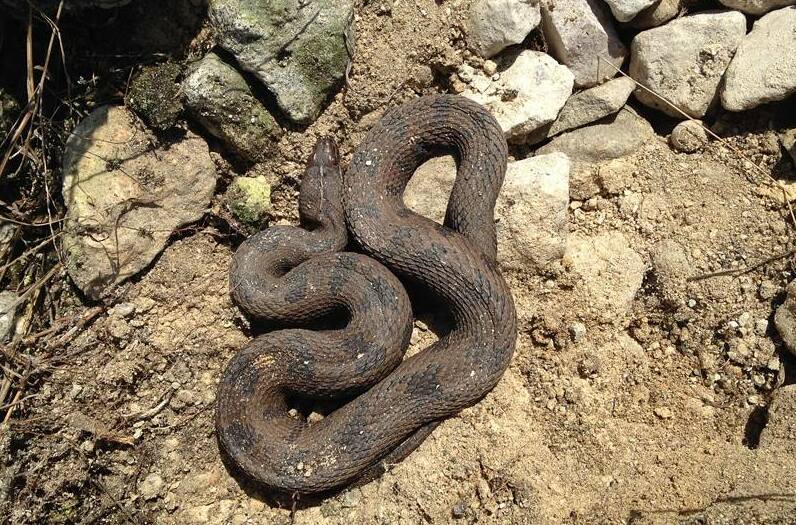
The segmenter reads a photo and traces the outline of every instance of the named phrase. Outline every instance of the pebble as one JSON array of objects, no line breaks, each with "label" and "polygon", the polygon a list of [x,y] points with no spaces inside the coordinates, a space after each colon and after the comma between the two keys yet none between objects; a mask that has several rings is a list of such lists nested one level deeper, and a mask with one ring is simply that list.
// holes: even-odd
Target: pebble
[{"label": "pebble", "polygon": [[9,291],[2,291],[0,294],[0,343],[11,337],[13,333],[19,307],[16,303],[19,297],[16,293]]},{"label": "pebble", "polygon": [[673,414],[671,410],[667,407],[656,407],[654,410],[654,414],[658,417],[662,419],[669,419],[673,417]]},{"label": "pebble", "polygon": [[693,153],[703,148],[708,142],[708,135],[701,120],[686,120],[675,126],[670,136],[670,142],[673,148],[680,152],[689,153]]},{"label": "pebble", "polygon": [[628,22],[637,16],[640,12],[656,3],[658,0],[605,0],[614,16],[619,22]]},{"label": "pebble", "polygon": [[596,376],[600,370],[600,360],[595,354],[585,354],[580,360],[577,366],[578,372],[581,378],[585,379]]},{"label": "pebble", "polygon": [[578,343],[582,341],[585,338],[587,330],[585,324],[579,322],[575,322],[570,325],[569,330],[570,335],[573,342]]}]

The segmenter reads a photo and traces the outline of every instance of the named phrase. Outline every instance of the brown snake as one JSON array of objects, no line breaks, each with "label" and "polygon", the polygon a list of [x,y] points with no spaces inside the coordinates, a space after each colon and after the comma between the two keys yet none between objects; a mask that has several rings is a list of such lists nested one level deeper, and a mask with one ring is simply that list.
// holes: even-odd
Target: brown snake
[{"label": "brown snake", "polygon": [[[477,402],[495,386],[510,362],[516,340],[516,321],[512,296],[497,268],[494,206],[505,173],[508,147],[496,120],[482,106],[458,96],[438,95],[417,99],[389,111],[371,130],[355,152],[347,172],[342,176],[333,142],[319,141],[301,185],[299,204],[301,227],[276,226],[266,229],[244,242],[234,256],[231,271],[232,298],[251,318],[288,326],[257,337],[231,360],[220,383],[217,399],[216,426],[220,446],[232,464],[252,479],[274,489],[294,493],[317,493],[350,483],[381,464],[400,460],[418,446],[440,421]],[[419,164],[445,151],[457,158],[458,170],[443,226],[406,209],[402,192]],[[450,307],[454,328],[433,345],[410,358],[402,359],[413,327],[410,300],[399,279],[422,287]],[[297,397],[315,399],[352,399],[319,421],[312,423],[288,415],[289,401]],[[337,313],[346,316],[346,326],[310,330],[311,323]],[[349,237],[365,255],[343,251],[348,244]]]}]

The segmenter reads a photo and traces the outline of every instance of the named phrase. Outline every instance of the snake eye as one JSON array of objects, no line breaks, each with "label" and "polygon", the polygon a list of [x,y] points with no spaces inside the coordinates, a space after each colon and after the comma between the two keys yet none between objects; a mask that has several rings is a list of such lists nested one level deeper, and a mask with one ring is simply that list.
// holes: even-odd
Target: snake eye
[{"label": "snake eye", "polygon": [[320,139],[319,139],[309,160],[308,164],[318,166],[337,166],[339,163],[339,153],[338,148],[333,138],[329,137],[325,137]]}]

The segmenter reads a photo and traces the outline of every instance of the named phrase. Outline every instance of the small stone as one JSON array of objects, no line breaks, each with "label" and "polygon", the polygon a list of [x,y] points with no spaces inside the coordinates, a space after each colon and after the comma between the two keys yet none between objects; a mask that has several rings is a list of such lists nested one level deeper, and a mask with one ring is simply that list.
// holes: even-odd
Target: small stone
[{"label": "small stone", "polygon": [[595,354],[585,354],[580,360],[577,365],[578,373],[581,378],[585,379],[596,376],[600,370],[600,360]]},{"label": "small stone", "polygon": [[768,329],[769,322],[765,319],[758,319],[755,323],[755,333],[760,336],[764,336]]},{"label": "small stone", "polygon": [[571,338],[574,343],[579,343],[585,338],[587,330],[585,324],[579,322],[575,322],[570,325],[569,331]]},{"label": "small stone", "polygon": [[616,75],[627,54],[627,50],[616,32],[605,4],[596,0],[558,0],[554,3],[542,2],[542,20],[543,32],[551,53],[555,58],[570,68],[574,75],[576,87],[591,87]]},{"label": "small stone", "polygon": [[490,60],[484,60],[483,70],[486,74],[490,76],[496,74],[497,70],[497,65],[494,61]]},{"label": "small stone", "polygon": [[769,13],[756,21],[751,32],[742,40],[725,74],[721,98],[722,106],[729,111],[742,111],[754,108],[765,103],[783,100],[796,92],[796,62],[793,58],[796,54],[796,7],[787,7]]},{"label": "small stone", "polygon": [[111,309],[110,315],[122,318],[130,318],[135,314],[136,308],[133,303],[128,302],[118,304]]},{"label": "small stone", "polygon": [[539,24],[541,17],[538,2],[530,0],[475,0],[471,5],[467,25],[467,40],[471,48],[484,58],[492,57],[510,45],[521,43],[531,31]]},{"label": "small stone", "polygon": [[[530,134],[545,125],[554,121],[572,92],[573,76],[569,70],[549,56],[537,51],[525,50],[508,58],[510,64],[501,74],[499,80],[494,82],[482,75],[475,76],[485,80],[490,87],[482,91],[477,89],[463,95],[487,107],[497,120],[509,141],[521,142]],[[472,87],[476,84],[474,80]]]},{"label": "small stone", "polygon": [[783,147],[789,154],[795,166],[796,164],[796,128],[792,128],[784,131],[778,135]]},{"label": "small stone", "polygon": [[459,500],[452,508],[452,516],[456,519],[460,519],[466,517],[467,506],[465,502]]},{"label": "small stone", "polygon": [[271,188],[263,175],[256,177],[236,177],[230,185],[226,193],[226,199],[230,209],[237,219],[251,228],[256,230],[262,225],[266,218],[271,206],[270,198],[271,194]]},{"label": "small stone", "polygon": [[156,498],[161,494],[164,484],[163,478],[158,473],[151,473],[139,484],[139,491],[142,497],[146,500],[152,500]]},{"label": "small stone", "polygon": [[[668,100],[694,119],[703,117],[716,101],[722,77],[736,50],[746,34],[746,19],[740,12],[725,12],[704,12],[678,18],[662,26],[639,33],[633,40],[631,48],[630,76],[653,92]],[[682,115],[659,97],[646,90],[639,88],[635,91],[635,96],[640,102],[674,117],[682,119]]]},{"label": "small stone", "polygon": [[675,126],[670,136],[670,142],[673,147],[680,152],[691,153],[695,152],[703,148],[708,142],[708,135],[701,120],[686,120]]},{"label": "small stone", "polygon": [[92,454],[93,453],[95,449],[95,445],[94,441],[90,440],[85,440],[81,445],[81,449],[84,453],[88,454]]},{"label": "small stone", "polygon": [[654,410],[655,415],[660,418],[663,419],[669,419],[673,417],[673,414],[671,410],[667,407],[656,407]]}]

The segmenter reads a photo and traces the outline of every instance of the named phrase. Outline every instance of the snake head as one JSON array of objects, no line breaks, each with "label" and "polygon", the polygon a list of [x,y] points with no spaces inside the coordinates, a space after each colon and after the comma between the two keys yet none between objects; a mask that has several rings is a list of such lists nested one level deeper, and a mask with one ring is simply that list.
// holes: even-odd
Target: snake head
[{"label": "snake head", "polygon": [[338,148],[333,138],[329,137],[325,137],[318,140],[312,154],[308,160],[307,167],[308,170],[316,167],[333,167],[335,168],[339,166],[339,153]]}]

